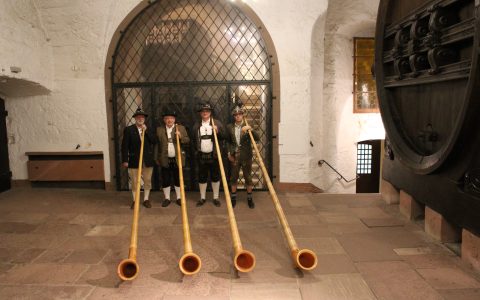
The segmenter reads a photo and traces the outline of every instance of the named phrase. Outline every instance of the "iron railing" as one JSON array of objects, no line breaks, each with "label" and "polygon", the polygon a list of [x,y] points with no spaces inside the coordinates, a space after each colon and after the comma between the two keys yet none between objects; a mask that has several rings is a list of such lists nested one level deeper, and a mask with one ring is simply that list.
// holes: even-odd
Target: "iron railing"
[{"label": "iron railing", "polygon": [[343,180],[347,183],[353,182],[354,181],[358,179],[359,177],[357,174],[356,177],[350,180],[348,180],[332,166],[326,161],[324,160],[319,160],[318,163],[319,166],[323,166],[321,165],[325,164],[333,170],[339,177],[337,177],[338,181]]}]

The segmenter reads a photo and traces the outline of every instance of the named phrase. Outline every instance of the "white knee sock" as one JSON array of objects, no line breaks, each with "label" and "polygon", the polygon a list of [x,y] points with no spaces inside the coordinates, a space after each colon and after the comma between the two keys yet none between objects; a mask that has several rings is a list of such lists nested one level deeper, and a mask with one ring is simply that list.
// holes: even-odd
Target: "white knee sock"
[{"label": "white knee sock", "polygon": [[165,200],[170,200],[170,197],[171,187],[165,187],[164,189],[163,187],[164,197],[165,195]]},{"label": "white knee sock", "polygon": [[219,197],[219,193],[220,181],[216,181],[218,182],[212,182],[213,196],[214,199],[218,199]]},{"label": "white knee sock", "polygon": [[135,191],[132,190],[133,201],[135,201]]},{"label": "white knee sock", "polygon": [[145,191],[144,189],[144,201],[149,199],[150,189],[146,189]]},{"label": "white knee sock", "polygon": [[176,199],[180,199],[181,197],[180,191],[180,187],[175,186],[174,189],[175,187]]},{"label": "white knee sock", "polygon": [[199,183],[200,193],[201,195],[201,199],[206,199],[206,195],[207,183]]}]

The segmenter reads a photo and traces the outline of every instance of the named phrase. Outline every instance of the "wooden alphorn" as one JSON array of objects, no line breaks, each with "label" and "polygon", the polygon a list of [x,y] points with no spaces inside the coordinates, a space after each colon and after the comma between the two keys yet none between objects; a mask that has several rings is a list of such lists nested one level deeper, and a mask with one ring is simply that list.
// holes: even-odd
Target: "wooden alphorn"
[{"label": "wooden alphorn", "polygon": [[181,202],[182,222],[183,226],[184,248],[184,255],[180,258],[179,263],[179,267],[182,273],[186,275],[193,275],[199,272],[202,264],[199,256],[193,252],[191,241],[190,234],[187,211],[186,204],[186,199],[185,195],[183,174],[182,163],[182,156],[181,152],[180,139],[178,133],[178,128],[176,125],[176,141],[177,163],[179,172],[180,188]]},{"label": "wooden alphorn", "polygon": [[140,190],[142,169],[145,132],[146,130],[142,130],[140,152],[138,169],[137,176],[135,195],[135,201],[134,206],[132,226],[131,233],[131,238],[128,258],[121,261],[117,268],[117,273],[120,278],[127,281],[135,279],[137,277],[139,270],[139,266],[136,261],[137,251],[138,227],[138,220],[140,204]]},{"label": "wooden alphorn", "polygon": [[[267,171],[259,150],[253,136],[251,130],[248,130],[248,133],[257,156],[258,161],[268,187],[269,192],[278,216],[278,218],[281,224],[290,249],[291,256],[296,266],[304,270],[311,270],[315,268],[317,264],[317,257],[315,253],[311,250],[307,249],[299,249],[290,228],[280,203]],[[244,119],[245,125],[249,126],[248,122],[245,115]]]},{"label": "wooden alphorn", "polygon": [[236,221],[232,205],[228,186],[225,174],[222,157],[219,145],[217,134],[214,128],[215,126],[213,117],[211,117],[212,127],[219,165],[226,201],[227,210],[230,224],[231,232],[235,254],[234,259],[234,264],[236,269],[241,272],[250,272],[255,266],[255,257],[253,253],[242,248],[242,244],[240,238]]}]

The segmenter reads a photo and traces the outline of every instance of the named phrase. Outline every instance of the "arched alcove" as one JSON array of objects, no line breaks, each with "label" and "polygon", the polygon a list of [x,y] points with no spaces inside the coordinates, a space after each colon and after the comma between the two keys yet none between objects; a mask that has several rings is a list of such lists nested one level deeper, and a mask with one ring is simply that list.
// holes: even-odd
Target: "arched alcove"
[{"label": "arched alcove", "polygon": [[[149,126],[160,125],[162,109],[170,106],[180,114],[176,119],[190,129],[197,117],[197,106],[200,101],[209,101],[214,105],[216,117],[225,123],[230,122],[230,112],[234,104],[231,100],[234,94],[240,97],[246,106],[249,120],[261,135],[260,148],[271,174],[272,171],[272,128],[274,113],[272,101],[274,77],[279,75],[272,63],[273,43],[258,19],[252,16],[252,11],[236,5],[228,1],[185,0],[181,1],[164,0],[148,4],[142,3],[137,6],[121,25],[122,31],[113,37],[107,61],[110,73],[106,72],[107,90],[107,98],[112,100],[109,109],[109,134],[113,141],[111,149],[112,174],[116,175],[116,187],[121,190],[128,189],[128,180],[127,173],[119,167],[119,144],[122,138],[123,129],[132,122],[131,116],[139,104],[150,114]],[[195,189],[195,166],[191,160],[185,171],[186,185],[188,189]],[[254,167],[255,188],[264,189],[263,177],[259,168]],[[191,155],[193,150],[188,148]]]},{"label": "arched alcove", "polygon": [[[312,132],[316,134],[314,145],[320,145],[312,150],[312,183],[328,192],[335,193],[355,193],[355,179],[350,182],[339,181],[336,173],[328,167],[318,167],[318,160],[325,160],[349,180],[355,178],[357,142],[362,140],[381,139],[383,127],[379,113],[357,114],[353,113],[353,37],[374,37],[377,1],[366,0],[354,1],[338,0],[340,1],[330,1],[324,22],[318,23],[320,32],[324,27],[323,47],[316,47],[318,55],[323,59],[324,64],[314,68],[323,82],[322,88],[317,87],[317,91],[322,93],[321,103],[315,103],[316,109],[321,118],[312,121]],[[345,11],[356,12],[345,15]]]}]

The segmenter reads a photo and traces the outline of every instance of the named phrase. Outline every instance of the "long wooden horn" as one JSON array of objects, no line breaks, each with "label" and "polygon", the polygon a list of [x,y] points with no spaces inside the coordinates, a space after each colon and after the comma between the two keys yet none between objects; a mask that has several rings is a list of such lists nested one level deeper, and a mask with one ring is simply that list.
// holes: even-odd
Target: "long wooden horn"
[{"label": "long wooden horn", "polygon": [[117,268],[117,273],[119,277],[123,280],[132,280],[136,278],[138,274],[139,270],[139,266],[136,261],[137,251],[138,225],[138,220],[140,204],[140,190],[143,159],[144,139],[146,130],[142,130],[140,152],[138,169],[137,176],[135,195],[135,201],[134,206],[132,226],[131,235],[131,239],[128,258],[121,261]]},{"label": "long wooden horn", "polygon": [[[182,158],[180,142],[179,136],[176,134],[177,161],[179,173],[180,187],[181,202],[182,220],[183,226],[184,248],[184,255],[180,258],[179,263],[179,267],[182,273],[186,275],[193,275],[199,272],[202,264],[199,256],[193,252],[191,241],[190,234],[187,211],[186,204],[186,200],[184,187],[182,163]],[[178,124],[176,124],[176,132],[178,133]]]},{"label": "long wooden horn", "polygon": [[[291,256],[294,261],[296,266],[304,270],[311,270],[315,268],[317,264],[317,257],[315,253],[311,250],[307,249],[299,249],[290,228],[278,198],[267,171],[264,163],[253,136],[251,130],[248,130],[248,133],[257,156],[257,158],[269,190],[270,195],[277,213],[279,220],[281,224],[291,252]],[[244,120],[246,125],[249,126],[248,122],[245,115]]]},{"label": "long wooden horn", "polygon": [[[231,202],[231,199],[227,182],[224,169],[223,162],[216,131],[212,128],[214,136],[215,143],[219,165],[220,169],[225,196],[231,231],[234,249],[235,252],[234,263],[236,269],[241,272],[250,272],[255,266],[255,257],[253,253],[242,248],[242,244],[240,238],[236,221],[233,209]],[[215,127],[213,116],[212,119],[212,127]]]}]

